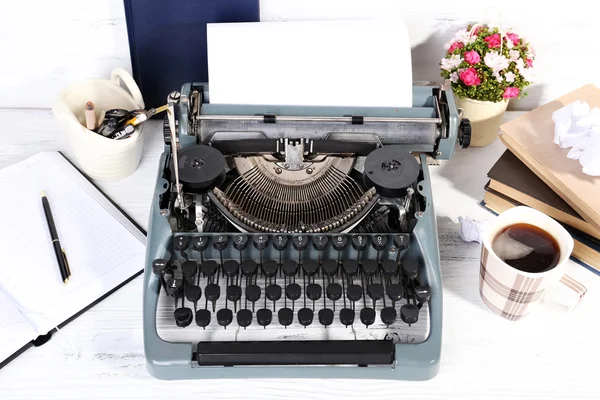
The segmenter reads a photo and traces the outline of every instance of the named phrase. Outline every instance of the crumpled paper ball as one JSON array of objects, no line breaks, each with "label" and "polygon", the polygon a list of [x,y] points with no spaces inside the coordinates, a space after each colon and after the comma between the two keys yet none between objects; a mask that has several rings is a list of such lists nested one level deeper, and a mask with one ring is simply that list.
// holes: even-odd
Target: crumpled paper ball
[{"label": "crumpled paper ball", "polygon": [[486,221],[475,220],[468,216],[463,217],[461,216],[457,218],[460,224],[459,233],[462,240],[466,242],[475,242],[482,243],[485,235],[488,230],[488,226]]},{"label": "crumpled paper ball", "polygon": [[555,123],[554,142],[562,148],[572,148],[567,155],[568,158],[578,160],[582,166],[582,172],[588,175],[595,176],[600,176],[600,109],[596,108],[590,109],[589,104],[578,100],[557,110],[552,115],[552,119]]}]

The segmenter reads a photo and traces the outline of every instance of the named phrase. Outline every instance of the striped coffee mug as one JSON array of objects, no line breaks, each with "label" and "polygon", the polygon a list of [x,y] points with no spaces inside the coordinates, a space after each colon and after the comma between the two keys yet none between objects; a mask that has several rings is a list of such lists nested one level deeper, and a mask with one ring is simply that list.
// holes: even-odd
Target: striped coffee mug
[{"label": "striped coffee mug", "polygon": [[[537,210],[527,207],[521,206],[509,209],[498,216],[484,237],[482,248],[480,274],[480,293],[483,303],[493,312],[511,321],[516,321],[526,316],[543,298],[552,289],[561,289],[557,285],[570,290],[552,290],[553,294],[563,298],[557,300],[571,310],[580,302],[587,290],[582,284],[565,274],[567,262],[572,252],[574,244],[572,237],[558,222]],[[534,273],[522,271],[511,266],[502,260],[492,249],[492,242],[503,229],[516,224],[529,224],[544,230],[554,238],[558,244],[560,252],[560,257],[556,266],[546,271]]]}]

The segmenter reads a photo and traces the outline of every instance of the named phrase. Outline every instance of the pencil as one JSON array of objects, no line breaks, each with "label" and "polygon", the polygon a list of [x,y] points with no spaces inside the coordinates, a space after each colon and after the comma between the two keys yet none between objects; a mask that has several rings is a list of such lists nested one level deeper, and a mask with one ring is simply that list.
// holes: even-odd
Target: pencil
[{"label": "pencil", "polygon": [[97,125],[95,111],[93,102],[89,101],[88,101],[85,106],[85,108],[86,128],[92,131],[96,129]]}]

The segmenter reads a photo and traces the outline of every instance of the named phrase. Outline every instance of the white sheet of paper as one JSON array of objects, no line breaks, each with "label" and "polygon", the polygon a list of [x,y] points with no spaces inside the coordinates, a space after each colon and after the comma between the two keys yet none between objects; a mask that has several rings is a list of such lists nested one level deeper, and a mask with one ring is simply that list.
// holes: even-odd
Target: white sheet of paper
[{"label": "white sheet of paper", "polygon": [[410,42],[405,24],[399,18],[378,20],[307,21],[208,24],[207,35],[210,103],[219,104],[249,104],[334,106],[412,107],[412,78]]}]

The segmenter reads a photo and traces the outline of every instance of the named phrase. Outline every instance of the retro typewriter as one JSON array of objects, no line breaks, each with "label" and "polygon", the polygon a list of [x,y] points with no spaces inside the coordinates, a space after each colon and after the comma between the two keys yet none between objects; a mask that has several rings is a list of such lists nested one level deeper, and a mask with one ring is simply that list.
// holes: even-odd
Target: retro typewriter
[{"label": "retro typewriter", "polygon": [[156,188],[152,201],[144,282],[144,333],[146,362],[152,375],[162,379],[234,377],[300,377],[375,378],[422,380],[436,376],[440,357],[442,324],[442,293],[437,232],[428,167],[430,160],[451,158],[457,146],[469,146],[471,125],[459,115],[451,92],[434,86],[413,87],[413,107],[391,108],[270,106],[211,104],[208,84],[188,83],[168,97],[170,111],[164,125],[165,148],[159,162]]}]

